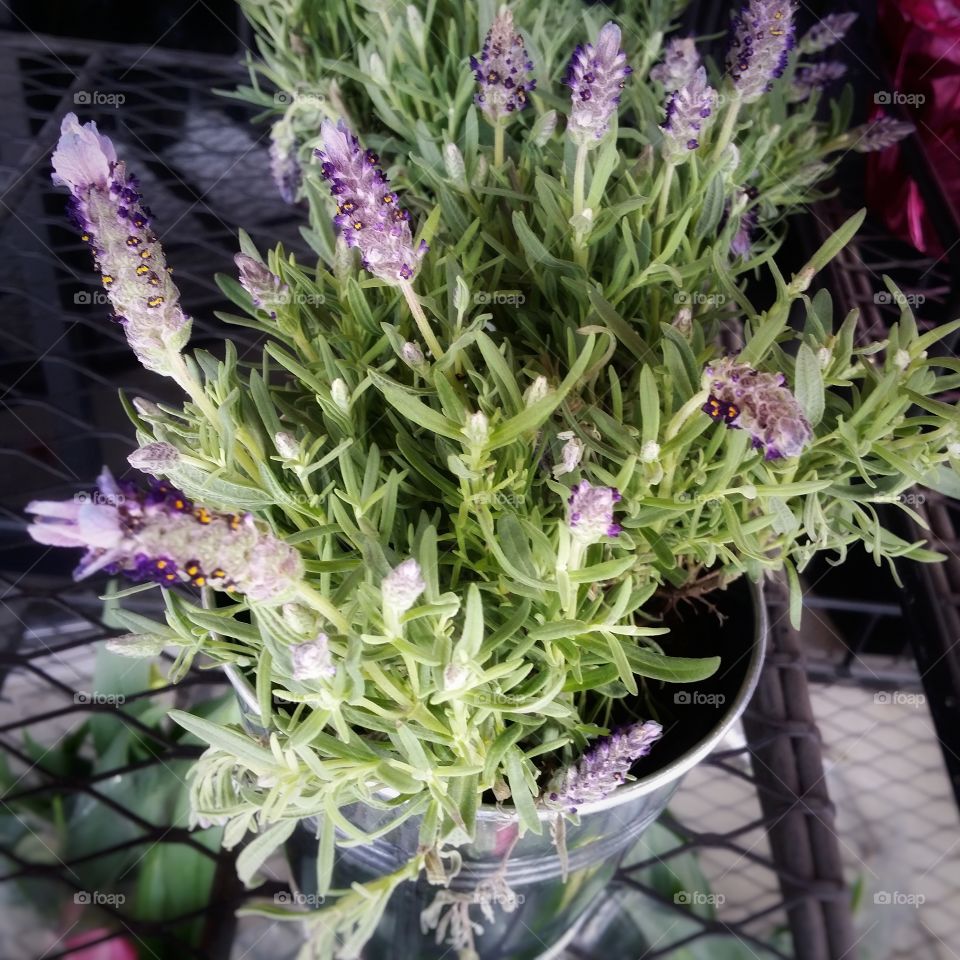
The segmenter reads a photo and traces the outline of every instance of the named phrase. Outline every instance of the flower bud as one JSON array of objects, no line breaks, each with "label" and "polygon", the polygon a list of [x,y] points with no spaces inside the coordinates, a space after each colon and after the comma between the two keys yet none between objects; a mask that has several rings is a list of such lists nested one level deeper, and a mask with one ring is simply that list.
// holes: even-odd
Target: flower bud
[{"label": "flower bud", "polygon": [[153,442],[142,447],[130,454],[127,459],[129,464],[142,472],[158,476],[165,472],[179,460],[180,454],[176,447],[166,442]]},{"label": "flower bud", "polygon": [[274,436],[274,443],[278,453],[284,460],[295,461],[299,460],[301,456],[300,446],[293,434],[288,431],[279,431]]},{"label": "flower bud", "polygon": [[340,378],[336,378],[331,384],[331,394],[332,398],[338,407],[344,412],[348,412],[350,407],[350,394],[346,382]]},{"label": "flower bud", "polygon": [[413,557],[402,562],[385,577],[380,585],[384,607],[398,615],[404,613],[410,609],[426,588],[426,583],[422,576],[420,565]]}]

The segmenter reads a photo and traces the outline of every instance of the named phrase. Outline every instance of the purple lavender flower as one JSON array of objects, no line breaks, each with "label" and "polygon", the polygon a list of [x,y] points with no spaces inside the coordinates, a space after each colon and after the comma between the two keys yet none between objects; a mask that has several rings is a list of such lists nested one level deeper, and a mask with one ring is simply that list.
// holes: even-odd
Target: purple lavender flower
[{"label": "purple lavender flower", "polygon": [[295,204],[302,180],[302,172],[300,167],[296,140],[287,118],[284,117],[272,125],[269,153],[271,175],[281,197],[287,204]]},{"label": "purple lavender flower", "polygon": [[321,127],[322,149],[315,152],[321,163],[321,172],[338,204],[334,224],[340,227],[347,244],[360,248],[363,266],[375,276],[395,286],[410,281],[415,275],[428,246],[423,242],[414,250],[409,223],[409,213],[398,205],[398,200],[380,166],[378,156],[371,150],[363,151],[359,141],[341,121],[337,124],[325,119]]},{"label": "purple lavender flower", "polygon": [[381,590],[384,607],[398,614],[404,613],[411,608],[427,586],[422,574],[421,565],[413,558],[408,558],[391,571],[382,581]]},{"label": "purple lavender flower", "polygon": [[128,176],[109,139],[99,134],[93,122],[81,126],[75,114],[69,113],[62,122],[60,139],[52,157],[54,183],[69,187],[68,216],[90,246],[104,286],[115,311],[114,319],[122,324],[130,346],[144,367],[165,376],[171,374],[171,354],[179,352],[189,339],[190,321],[179,306],[179,291],[170,278],[163,251],[150,226],[151,213],[143,203],[136,178]]},{"label": "purple lavender flower", "polygon": [[36,541],[52,546],[81,548],[86,551],[73,575],[79,580],[103,568],[112,573],[123,573],[135,580],[153,580],[166,586],[187,583],[243,593],[255,600],[272,600],[290,589],[304,574],[299,552],[260,527],[250,515],[222,514],[192,503],[183,493],[164,482],[155,482],[148,491],[138,490],[132,482],[117,483],[106,468],[99,478],[96,492],[66,501],[33,501],[25,509],[37,517],[27,530]]},{"label": "purple lavender flower", "polygon": [[320,632],[313,641],[295,644],[290,647],[293,678],[298,681],[308,681],[320,679],[329,679],[336,675],[336,668],[332,661],[329,646],[329,638],[325,633]]},{"label": "purple lavender flower", "polygon": [[565,83],[571,87],[572,108],[568,123],[568,131],[573,142],[579,145],[597,143],[607,131],[620,99],[620,93],[632,71],[621,48],[621,31],[615,23],[609,21],[601,28],[595,44],[587,43],[576,48],[569,65]]},{"label": "purple lavender flower", "polygon": [[730,252],[733,257],[746,258],[751,251],[753,238],[758,226],[758,212],[756,207],[752,207],[742,213],[738,227],[730,243]]},{"label": "purple lavender flower", "polygon": [[802,409],[786,385],[783,374],[762,373],[732,357],[725,357],[706,367],[703,378],[704,387],[709,391],[709,397],[702,410],[717,422],[722,421],[730,428],[743,428],[750,433],[755,447],[764,449],[766,460],[799,456],[812,439],[812,430]]},{"label": "purple lavender flower", "polygon": [[651,720],[635,723],[600,740],[587,751],[579,761],[566,767],[555,776],[547,797],[551,806],[562,807],[574,812],[580,805],[605,798],[625,782],[629,771],[636,761],[649,754],[653,745],[662,735],[662,725]]},{"label": "purple lavender flower", "polygon": [[849,12],[837,14],[829,14],[813,26],[801,39],[798,46],[801,53],[809,55],[822,52],[841,40],[846,34],[857,18],[858,14]]},{"label": "purple lavender flower", "polygon": [[799,67],[794,76],[789,97],[792,102],[801,102],[809,98],[815,90],[821,90],[840,79],[846,74],[847,67],[844,63],[837,61],[827,61]]},{"label": "purple lavender flower", "polygon": [[727,70],[741,99],[747,103],[755,101],[772,87],[772,82],[782,75],[787,65],[789,51],[794,46],[795,34],[794,16],[795,6],[793,0],[748,0],[747,5],[733,18],[730,42],[727,54]]},{"label": "purple lavender flower", "polygon": [[865,124],[848,131],[846,137],[854,151],[865,153],[883,150],[916,132],[914,127],[911,123],[888,116],[882,114]]},{"label": "purple lavender flower", "polygon": [[614,504],[621,500],[621,494],[616,489],[609,487],[595,487],[584,479],[574,488],[568,500],[568,512],[567,523],[573,538],[587,545],[598,542],[605,536],[616,537],[621,531],[621,527],[613,519]]},{"label": "purple lavender flower", "polygon": [[702,63],[693,37],[672,38],[665,47],[662,61],[650,71],[650,79],[662,84],[666,93],[671,93],[678,90],[690,81]]},{"label": "purple lavender flower", "polygon": [[288,287],[261,262],[243,253],[238,253],[233,258],[239,272],[239,278],[241,285],[250,296],[254,306],[264,309],[273,318],[277,317],[275,307],[287,301]]},{"label": "purple lavender flower", "polygon": [[473,99],[492,125],[506,121],[528,104],[528,94],[536,88],[536,81],[528,75],[533,67],[525,49],[522,36],[515,30],[512,13],[505,7],[501,7],[488,32],[479,56],[470,58],[470,64],[480,89]]},{"label": "purple lavender flower", "polygon": [[671,95],[666,106],[666,118],[662,128],[664,135],[663,147],[666,158],[675,162],[700,146],[700,137],[711,122],[718,93],[707,83],[706,70],[699,66],[691,80]]}]

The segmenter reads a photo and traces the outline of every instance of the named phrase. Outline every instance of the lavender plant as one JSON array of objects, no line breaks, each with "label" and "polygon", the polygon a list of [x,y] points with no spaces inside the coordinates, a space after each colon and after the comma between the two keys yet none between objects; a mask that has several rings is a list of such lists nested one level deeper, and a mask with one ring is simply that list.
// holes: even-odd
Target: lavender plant
[{"label": "lavender plant", "polygon": [[[883,528],[877,509],[917,482],[956,492],[957,411],[936,397],[957,384],[956,362],[927,355],[957,324],[920,335],[908,306],[885,342],[854,346],[855,314],[836,324],[828,293],[808,294],[817,274],[856,231],[855,216],[789,280],[775,266],[776,241],[729,250],[756,209],[779,217],[793,188],[774,181],[823,151],[823,130],[801,127],[816,91],[788,118],[792,73],[752,33],[765,16],[790,33],[772,5],[753,2],[736,26],[741,60],[726,77],[709,77],[690,44],[678,40],[649,84],[663,37],[657,35],[638,58],[620,46],[634,32],[597,24],[573,58],[568,91],[547,82],[563,58],[544,44],[547,22],[563,22],[554,47],[575,30],[563,5],[543,11],[525,35],[523,19],[502,17],[480,66],[486,99],[476,103],[476,66],[435,53],[434,26],[411,13],[380,61],[388,79],[409,70],[407,83],[388,82],[367,108],[381,129],[402,127],[418,146],[386,171],[371,146],[378,136],[329,113],[334,94],[326,86],[302,172],[318,263],[302,264],[279,248],[263,254],[241,233],[237,277],[219,279],[238,312],[222,318],[263,332],[267,343],[257,363],[241,363],[229,340],[220,356],[185,352],[188,330],[172,283],[149,266],[163,263],[157,240],[127,225],[145,210],[109,140],[68,116],[54,161],[141,362],[184,388],[183,408],[128,402],[140,446],[129,458],[142,483],[103,475],[96,497],[29,505],[40,542],[83,549],[78,577],[111,570],[164,593],[165,623],[121,612],[132,633],[111,646],[134,656],[176,650],[175,679],[194,663],[225,668],[245,704],[246,724],[218,724],[178,711],[173,718],[209,746],[192,774],[194,820],[222,825],[227,847],[255,834],[237,859],[245,882],[307,817],[319,823],[318,891],[330,905],[294,915],[312,926],[305,957],[356,957],[397,886],[424,873],[441,893],[424,917],[466,957],[472,949],[471,901],[446,889],[485,800],[506,804],[520,832],[540,832],[549,819],[555,841],[578,806],[610,795],[670,742],[676,724],[662,691],[711,676],[721,662],[707,640],[696,658],[678,656],[651,600],[785,569],[799,616],[799,574],[816,553],[865,545],[879,560],[938,558]],[[344,813],[356,805],[382,813],[381,831],[415,819],[420,845],[400,869],[347,890],[333,888],[334,847],[374,839]],[[492,103],[490,63],[500,79],[512,69],[538,76],[530,118],[514,118],[499,83],[491,144],[481,146],[479,114]],[[347,5],[337,12],[361,44],[354,96],[383,36],[368,10]],[[451,51],[480,49],[480,28],[498,16],[489,6],[449,10]],[[313,37],[292,3],[256,8],[273,36]],[[742,274],[763,265],[773,278],[777,297],[762,311],[749,301]],[[751,109],[781,116],[780,131],[758,135],[741,118]],[[734,333],[745,345],[726,357],[719,337]],[[834,121],[829,137],[852,138]],[[447,129],[442,150],[429,130]]]}]

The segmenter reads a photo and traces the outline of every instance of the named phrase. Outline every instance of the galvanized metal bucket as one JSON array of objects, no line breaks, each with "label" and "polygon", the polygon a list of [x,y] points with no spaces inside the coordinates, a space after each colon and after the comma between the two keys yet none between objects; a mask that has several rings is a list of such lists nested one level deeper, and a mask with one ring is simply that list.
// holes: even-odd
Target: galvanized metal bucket
[{"label": "galvanized metal bucket", "polygon": [[[470,916],[484,927],[474,940],[478,960],[547,960],[558,955],[595,910],[623,855],[664,809],[685,774],[717,746],[743,712],[757,684],[766,644],[767,620],[760,587],[751,587],[754,617],[752,641],[735,664],[722,664],[721,670],[737,669],[742,676],[736,695],[726,702],[717,721],[693,747],[656,772],[623,786],[604,799],[580,806],[578,824],[566,822],[567,878],[564,882],[561,860],[551,840],[549,821],[556,815],[546,809],[540,814],[545,826],[540,836],[529,832],[517,839],[518,821],[510,812],[487,805],[478,810],[475,841],[459,849],[464,865],[448,889],[474,900]],[[422,928],[421,915],[433,902],[439,889],[422,877],[415,883],[403,883],[393,895],[382,920],[363,953],[363,960],[452,960],[458,953],[448,945],[435,943],[435,934]],[[334,880],[338,888],[373,879],[395,871],[410,860],[418,845],[419,818],[411,818],[367,846],[338,848]],[[295,878],[304,894],[314,889],[317,844],[308,821],[293,836],[287,848]],[[349,820],[367,832],[374,832],[395,816],[357,804],[342,811]],[[514,896],[506,895],[503,880]]]}]

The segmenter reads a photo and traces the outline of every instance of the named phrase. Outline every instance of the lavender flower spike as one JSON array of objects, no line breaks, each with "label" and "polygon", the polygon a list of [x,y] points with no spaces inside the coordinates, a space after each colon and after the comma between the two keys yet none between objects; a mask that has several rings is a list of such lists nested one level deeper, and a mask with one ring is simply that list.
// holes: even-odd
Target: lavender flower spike
[{"label": "lavender flower spike", "polygon": [[665,158],[676,163],[689,152],[698,149],[702,133],[711,123],[717,96],[716,91],[707,83],[706,70],[702,67],[698,67],[692,79],[672,94],[666,105],[666,118],[662,128],[664,134],[663,147]]},{"label": "lavender flower spike", "polygon": [[271,128],[269,154],[271,175],[282,199],[288,204],[295,204],[302,179],[302,173],[299,162],[296,139],[287,115],[275,122]]},{"label": "lavender flower spike", "polygon": [[567,521],[570,532],[574,540],[586,545],[598,542],[605,537],[616,537],[621,532],[621,528],[613,519],[614,504],[622,499],[619,491],[610,487],[595,487],[584,479],[574,488],[568,500],[568,514]]},{"label": "lavender flower spike", "polygon": [[794,46],[795,32],[794,18],[795,6],[793,0],[748,0],[747,4],[733,20],[730,43],[727,54],[727,70],[740,97],[746,103],[754,102],[770,89],[773,81],[781,76],[786,68],[789,51]]},{"label": "lavender flower spike", "polygon": [[105,468],[93,494],[78,494],[72,501],[33,501],[25,509],[37,517],[27,530],[36,541],[50,546],[83,548],[85,552],[73,576],[79,580],[103,568],[112,573],[123,573],[135,580],[153,580],[165,586],[186,583],[243,593],[253,600],[266,601],[282,596],[304,576],[299,552],[256,523],[251,515],[223,515],[192,503],[179,491],[160,481],[144,492],[129,482],[117,483]]},{"label": "lavender flower spike", "polygon": [[804,34],[798,45],[800,52],[807,55],[820,53],[841,40],[846,34],[858,17],[857,13],[848,12],[837,14],[829,14],[819,21]]},{"label": "lavender flower spike", "polygon": [[633,724],[601,740],[589,749],[578,762],[561,770],[554,779],[547,798],[551,806],[562,807],[574,812],[582,804],[603,799],[624,783],[631,768],[637,760],[649,754],[653,745],[662,735],[662,727],[658,722],[650,720]]},{"label": "lavender flower spike", "polygon": [[888,116],[883,115],[849,131],[846,136],[853,150],[863,153],[884,150],[915,132],[915,128],[911,123]]},{"label": "lavender flower spike", "polygon": [[515,30],[512,13],[505,7],[501,7],[487,34],[480,55],[470,58],[470,64],[480,89],[473,100],[492,125],[504,123],[528,104],[528,94],[536,88],[536,81],[528,75],[533,67],[525,49],[522,36]]},{"label": "lavender flower spike", "polygon": [[573,142],[579,145],[591,145],[597,143],[609,129],[610,121],[620,101],[620,93],[632,71],[621,48],[621,31],[615,23],[609,21],[601,28],[595,44],[587,43],[574,51],[565,81],[571,88],[572,108],[568,123],[568,131]]},{"label": "lavender flower spike", "polygon": [[171,356],[180,352],[190,336],[190,321],[179,306],[179,291],[170,278],[163,251],[150,226],[151,215],[138,191],[136,179],[128,175],[110,140],[98,133],[95,123],[80,124],[75,114],[69,113],[62,121],[60,139],[52,157],[54,183],[69,187],[68,215],[91,249],[104,286],[115,311],[114,319],[122,324],[131,349],[146,368],[163,375],[172,375]]},{"label": "lavender flower spike", "polygon": [[322,150],[316,150],[316,156],[321,162],[321,172],[338,204],[334,223],[340,228],[348,245],[360,248],[364,268],[377,277],[392,285],[399,285],[414,278],[427,247],[423,242],[414,250],[409,223],[409,213],[398,205],[398,200],[379,164],[379,157],[371,150],[363,151],[358,140],[344,124],[324,120],[321,126]]},{"label": "lavender flower spike", "polygon": [[239,253],[234,256],[234,261],[238,269],[240,284],[249,295],[254,305],[266,311],[272,319],[277,315],[274,308],[288,301],[289,288],[261,262],[243,253]]},{"label": "lavender flower spike", "polygon": [[384,608],[399,615],[408,611],[426,588],[427,584],[423,578],[420,564],[413,558],[409,558],[396,566],[382,581],[381,589]]},{"label": "lavender flower spike", "polygon": [[704,387],[709,391],[709,397],[703,409],[711,418],[732,428],[743,428],[750,433],[755,447],[764,449],[766,460],[799,456],[812,440],[812,430],[801,407],[785,384],[783,374],[762,373],[732,357],[725,357],[706,367],[703,376]]},{"label": "lavender flower spike", "polygon": [[803,66],[797,69],[789,96],[790,102],[801,102],[808,99],[815,90],[821,90],[840,79],[846,74],[847,66],[840,61],[825,61],[807,66]]},{"label": "lavender flower spike", "polygon": [[650,71],[650,79],[662,84],[666,93],[671,93],[681,88],[691,80],[701,64],[701,59],[693,37],[672,38],[665,48],[662,61]]}]

